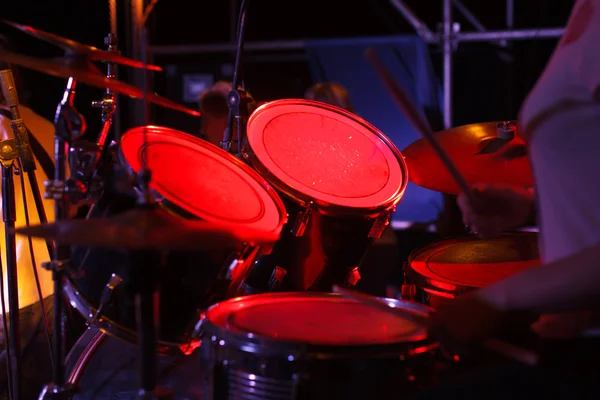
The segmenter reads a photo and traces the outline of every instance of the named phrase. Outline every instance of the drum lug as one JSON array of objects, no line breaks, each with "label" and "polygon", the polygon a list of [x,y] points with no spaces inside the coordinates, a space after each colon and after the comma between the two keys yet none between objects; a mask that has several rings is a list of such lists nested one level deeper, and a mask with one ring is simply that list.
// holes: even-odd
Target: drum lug
[{"label": "drum lug", "polygon": [[311,200],[306,206],[305,209],[298,214],[294,222],[290,231],[294,236],[299,237],[303,236],[306,229],[310,220],[311,210],[313,203]]},{"label": "drum lug", "polygon": [[258,251],[258,248],[251,246],[247,246],[240,251],[228,265],[228,267],[222,270],[220,274],[218,275],[218,279],[229,280],[235,276],[241,265],[247,263],[247,260],[252,260]]},{"label": "drum lug", "polygon": [[276,266],[273,271],[270,278],[268,283],[270,290],[275,291],[281,287],[283,280],[288,272],[285,269],[278,266]]},{"label": "drum lug", "polygon": [[352,287],[353,287],[360,281],[361,277],[358,266],[356,266],[349,272],[347,280],[347,287],[351,288]]},{"label": "drum lug", "polygon": [[404,263],[403,270],[404,278],[404,282],[401,288],[401,300],[416,301],[416,285],[410,283],[408,276],[407,271],[409,267],[407,263]]},{"label": "drum lug", "polygon": [[394,210],[393,209],[385,213],[380,216],[374,221],[368,236],[371,239],[380,239],[385,231],[389,225],[389,221]]}]

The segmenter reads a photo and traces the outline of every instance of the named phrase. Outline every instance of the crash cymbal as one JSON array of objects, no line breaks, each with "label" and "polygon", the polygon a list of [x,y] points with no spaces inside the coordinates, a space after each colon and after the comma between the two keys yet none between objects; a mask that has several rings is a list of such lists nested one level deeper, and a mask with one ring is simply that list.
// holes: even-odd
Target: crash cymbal
[{"label": "crash cymbal", "polygon": [[[43,60],[6,51],[0,50],[0,58],[6,62],[21,66],[25,68],[37,71],[41,73],[65,79],[72,77],[79,83],[103,89],[108,89],[116,93],[139,99],[143,98],[143,91],[135,87],[114,79],[107,78],[101,73],[91,64],[84,61],[68,58],[63,58],[55,60]],[[199,112],[185,107],[154,93],[148,93],[148,101],[155,104],[196,116],[200,116]]]},{"label": "crash cymbal", "polygon": [[[100,61],[111,62],[136,68],[145,68],[142,62],[121,56],[121,55],[106,51],[90,46],[47,32],[36,29],[30,26],[23,25],[0,18],[0,21],[33,37],[45,41],[63,49],[70,55],[82,56],[91,61]],[[156,71],[162,71],[161,67],[151,65],[147,65],[146,69]]]},{"label": "crash cymbal", "polygon": [[168,250],[231,250],[239,248],[245,243],[260,244],[272,244],[278,239],[278,235],[246,229],[220,227],[204,221],[184,219],[175,216],[157,206],[134,209],[108,218],[99,218],[83,220],[72,220],[15,229],[15,233],[27,236],[38,237],[52,240],[65,245],[76,245],[111,248],[123,248],[135,250],[149,250],[153,249]]},{"label": "crash cymbal", "polygon": [[[490,122],[462,126],[435,133],[435,137],[470,185],[483,184],[502,184],[526,187],[533,185],[533,178],[528,158],[524,152],[525,144],[523,140],[519,135],[514,124],[515,131],[514,138],[508,139],[499,136],[498,129],[503,127],[504,122]],[[420,186],[437,191],[450,194],[458,194],[462,192],[438,157],[436,153],[426,140],[419,139],[402,151],[409,170],[408,174],[410,181]]]}]

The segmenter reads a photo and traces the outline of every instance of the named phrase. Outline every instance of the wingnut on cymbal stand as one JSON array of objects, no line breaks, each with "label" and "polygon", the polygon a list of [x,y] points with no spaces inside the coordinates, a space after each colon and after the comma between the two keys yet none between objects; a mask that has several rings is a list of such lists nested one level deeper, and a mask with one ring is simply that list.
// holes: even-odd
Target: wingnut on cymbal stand
[{"label": "wingnut on cymbal stand", "polygon": [[[29,143],[28,131],[20,115],[18,97],[12,71],[9,69],[0,71],[0,84],[6,104],[10,109],[12,116],[11,126],[15,138],[0,141],[0,162],[2,170],[2,197],[3,219],[5,227],[6,257],[6,277],[8,285],[8,302],[9,326],[7,352],[10,358],[9,373],[13,376],[9,377],[9,387],[12,399],[21,399],[22,367],[22,359],[20,337],[20,323],[16,247],[16,239],[14,231],[16,219],[16,205],[14,181],[14,161],[19,157],[21,161],[21,173],[27,173],[40,222],[47,224],[47,220],[35,172],[36,166],[32,150]],[[48,241],[48,250],[52,251],[52,244]],[[3,309],[3,314],[7,311]]]}]

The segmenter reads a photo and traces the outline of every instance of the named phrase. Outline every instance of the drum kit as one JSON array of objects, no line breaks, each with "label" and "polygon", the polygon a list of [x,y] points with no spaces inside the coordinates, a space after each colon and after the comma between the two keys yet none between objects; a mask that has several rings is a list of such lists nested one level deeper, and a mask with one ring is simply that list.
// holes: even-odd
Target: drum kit
[{"label": "drum kit", "polygon": [[[440,354],[440,345],[427,336],[425,322],[440,298],[451,298],[538,263],[535,233],[508,234],[485,242],[472,236],[443,240],[413,253],[405,267],[408,297],[367,300],[351,290],[360,279],[359,264],[368,247],[383,234],[410,181],[448,194],[462,189],[424,138],[400,152],[382,132],[361,118],[339,108],[314,101],[287,99],[266,103],[252,113],[243,127],[239,156],[188,134],[165,127],[148,125],[128,130],[113,144],[106,143],[118,93],[194,115],[199,114],[162,97],[114,79],[116,64],[151,70],[161,69],[120,56],[110,39],[105,51],[4,20],[21,31],[67,50],[66,58],[48,61],[0,50],[0,60],[69,81],[55,118],[55,174],[45,194],[56,201],[57,222],[16,229],[17,234],[45,238],[53,249],[53,261],[45,265],[55,275],[54,376],[39,398],[95,398],[87,386],[91,375],[109,372],[94,360],[100,354],[117,359],[122,356],[101,345],[111,338],[139,350],[139,390],[132,379],[127,393],[136,398],[266,399],[315,399],[379,397],[374,393],[407,393],[429,384]],[[512,122],[471,125],[435,134],[439,144],[452,158],[468,183],[533,184],[525,157],[503,157],[499,154],[520,141]],[[79,140],[80,115],[73,106],[76,83],[106,90],[102,106],[104,127],[94,143]],[[169,390],[158,388],[157,376],[174,356],[194,361],[191,373],[200,389],[183,393],[171,382]],[[89,327],[64,362],[64,296],[86,320]],[[87,219],[67,220],[66,208],[85,199],[95,202]],[[105,61],[110,67],[104,75],[91,62]],[[113,208],[114,198],[125,197],[128,204]],[[374,306],[374,300],[390,309]]]}]

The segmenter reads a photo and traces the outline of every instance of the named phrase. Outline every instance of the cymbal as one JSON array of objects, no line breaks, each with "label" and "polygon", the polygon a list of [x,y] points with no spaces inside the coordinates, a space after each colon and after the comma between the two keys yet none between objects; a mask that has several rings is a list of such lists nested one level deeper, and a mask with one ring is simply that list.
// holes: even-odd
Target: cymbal
[{"label": "cymbal", "polygon": [[[142,62],[121,56],[121,55],[99,49],[95,47],[79,43],[70,39],[64,38],[55,34],[36,29],[30,26],[23,25],[0,18],[0,21],[33,37],[45,41],[63,49],[70,54],[78,56],[83,56],[90,61],[98,61],[113,62],[119,64],[136,68],[145,68]],[[161,67],[151,65],[147,65],[146,69],[156,71],[162,71]]]},{"label": "cymbal", "polygon": [[[507,140],[498,136],[498,128],[503,126],[503,122],[488,122],[462,126],[435,133],[435,137],[470,185],[485,184],[501,184],[525,187],[533,185],[533,178],[529,160],[524,151],[525,143],[516,130],[513,139]],[[408,167],[409,180],[418,185],[432,190],[450,194],[460,194],[461,190],[438,157],[434,150],[425,139],[420,139],[410,145],[402,151]]]},{"label": "cymbal", "polygon": [[[66,79],[71,77],[80,83],[103,89],[108,89],[117,93],[139,99],[143,99],[144,95],[141,89],[114,79],[107,78],[94,66],[90,63],[85,61],[68,58],[62,58],[54,60],[47,60],[39,59],[6,51],[0,49],[0,58],[6,62],[21,66],[25,68],[37,71],[44,74]],[[200,112],[189,109],[177,103],[153,93],[148,93],[148,101],[152,103],[195,116],[200,116]]]},{"label": "cymbal", "polygon": [[180,218],[159,207],[155,206],[134,209],[108,218],[98,218],[83,220],[72,220],[15,229],[14,232],[18,234],[49,239],[65,245],[78,245],[109,248],[122,248],[134,250],[149,250],[153,249],[166,250],[231,250],[239,248],[245,243],[258,244],[272,244],[278,239],[278,235],[238,227],[230,228],[213,224],[203,221]]}]

